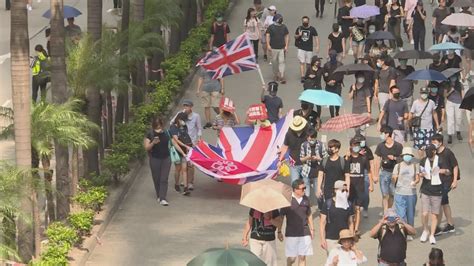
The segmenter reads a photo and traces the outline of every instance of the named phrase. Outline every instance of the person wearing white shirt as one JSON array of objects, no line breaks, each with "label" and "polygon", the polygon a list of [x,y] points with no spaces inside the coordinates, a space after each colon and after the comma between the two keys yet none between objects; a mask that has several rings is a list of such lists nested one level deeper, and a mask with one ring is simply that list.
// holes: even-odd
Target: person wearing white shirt
[{"label": "person wearing white shirt", "polygon": [[333,248],[330,252],[325,264],[325,266],[356,266],[367,262],[367,259],[362,252],[356,248],[355,243],[355,236],[350,229],[342,229],[339,234],[339,242],[340,246]]}]

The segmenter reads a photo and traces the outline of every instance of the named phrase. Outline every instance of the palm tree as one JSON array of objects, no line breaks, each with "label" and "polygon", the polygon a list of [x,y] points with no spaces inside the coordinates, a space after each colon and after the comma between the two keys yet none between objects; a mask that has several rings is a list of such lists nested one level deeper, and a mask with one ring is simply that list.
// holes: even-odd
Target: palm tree
[{"label": "palm tree", "polygon": [[[23,0],[13,0],[11,4],[11,30],[10,41],[11,63],[12,95],[15,125],[14,129],[15,137],[15,154],[17,166],[21,169],[30,169],[31,165],[31,134],[30,111],[30,80],[29,55],[28,14]],[[34,252],[33,232],[31,227],[21,219],[18,222],[18,249],[21,259],[26,262],[30,260]],[[32,212],[32,202],[30,198],[26,196],[21,198],[21,208],[26,216],[31,216]],[[28,193],[25,195],[32,195]]]},{"label": "palm tree", "polygon": [[[128,88],[123,92],[118,94],[117,100],[117,104],[115,118],[115,124],[118,125],[124,123],[122,122],[128,123],[129,113],[128,105],[129,101],[129,94]],[[120,43],[120,57],[122,60],[120,63],[121,66],[120,71],[120,78],[128,82],[130,76],[129,69],[128,60],[126,60],[126,54],[128,50],[128,36],[122,39]],[[122,11],[121,32],[128,34],[129,23],[130,13],[130,0],[123,0],[122,5]]]},{"label": "palm tree", "polygon": [[[102,33],[102,1],[88,0],[87,3],[87,30],[89,34],[94,42],[100,40]],[[101,97],[100,90],[92,85],[86,90],[87,108],[87,113],[89,120],[100,126],[101,124]],[[99,150],[97,146],[85,151],[85,176],[89,178],[91,174],[99,174]],[[99,131],[95,137],[97,143],[101,144],[101,135]]]},{"label": "palm tree", "polygon": [[[53,102],[60,104],[68,101],[67,79],[65,59],[65,35],[63,11],[63,0],[51,0],[51,37],[50,41],[51,45],[51,89]],[[66,219],[70,211],[70,190],[71,184],[69,173],[68,174],[69,166],[68,145],[62,146],[56,143],[55,146],[56,170],[56,178],[57,190],[59,191],[57,199],[57,217],[60,221]],[[54,213],[49,211],[50,219],[55,220]],[[52,178],[48,170],[47,179]]]},{"label": "palm tree", "polygon": [[[132,101],[133,105],[138,105],[142,103],[144,99],[144,95],[143,90],[145,86],[146,82],[145,70],[144,59],[141,59],[136,62],[134,69],[132,72],[132,81],[135,86],[140,88],[132,91]],[[145,19],[145,0],[132,0],[132,12],[133,10],[132,20],[134,23],[139,24]]]}]

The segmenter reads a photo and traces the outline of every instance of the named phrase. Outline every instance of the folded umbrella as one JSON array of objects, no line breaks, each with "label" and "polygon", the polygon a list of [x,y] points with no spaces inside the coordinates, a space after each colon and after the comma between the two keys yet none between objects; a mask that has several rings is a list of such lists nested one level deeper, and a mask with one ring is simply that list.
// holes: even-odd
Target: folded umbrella
[{"label": "folded umbrella", "polygon": [[358,127],[367,124],[371,122],[371,120],[370,116],[362,114],[344,114],[330,119],[321,126],[321,130],[339,132],[352,128]]},{"label": "folded umbrella", "polygon": [[470,0],[455,0],[451,6],[452,7],[474,7],[474,1]]},{"label": "folded umbrella", "polygon": [[305,101],[316,105],[325,106],[341,106],[343,102],[342,98],[337,94],[323,90],[304,90],[298,99],[301,101]]},{"label": "folded umbrella", "polygon": [[256,210],[263,213],[282,208],[290,206],[291,204],[292,191],[291,187],[281,182],[276,181],[271,179],[265,179],[257,181],[248,183],[242,186],[240,204]]},{"label": "folded umbrella", "polygon": [[358,64],[353,64],[343,65],[339,67],[334,70],[334,73],[343,73],[347,75],[350,75],[355,74],[358,72],[372,72],[376,71],[367,64],[360,63]]},{"label": "folded umbrella", "polygon": [[473,108],[474,110],[474,87],[471,87],[465,94],[463,99],[461,103],[459,108],[472,111]]},{"label": "folded umbrella", "polygon": [[430,50],[435,51],[455,50],[463,50],[464,48],[463,46],[457,43],[449,42],[443,42],[445,43],[440,43],[432,46],[431,45]]},{"label": "folded umbrella", "polygon": [[395,38],[392,33],[391,33],[387,31],[376,31],[368,36],[367,39],[378,40],[395,40]]},{"label": "folded umbrella", "polygon": [[187,264],[187,266],[247,266],[265,266],[266,264],[248,249],[236,248],[212,248],[207,250],[191,260]]},{"label": "folded umbrella", "polygon": [[457,26],[468,27],[474,27],[474,16],[469,14],[463,13],[455,13],[446,17],[441,23],[445,25]]},{"label": "folded umbrella", "polygon": [[460,68],[449,68],[441,72],[446,78],[449,78],[455,74],[456,74],[462,71],[462,69]]},{"label": "folded umbrella", "polygon": [[[76,17],[82,14],[79,10],[71,6],[65,5],[63,7],[63,16],[65,19],[68,18]],[[50,19],[51,17],[51,10],[47,10],[42,16],[45,18]]]},{"label": "folded umbrella", "polygon": [[413,72],[406,77],[405,76],[405,80],[420,80],[439,81],[444,81],[447,79],[446,78],[442,73],[435,70],[432,70],[425,69],[421,70],[418,70]]},{"label": "folded umbrella", "polygon": [[406,51],[401,51],[394,55],[394,59],[432,59],[433,57],[433,55],[431,53],[423,51],[411,50],[404,50]]},{"label": "folded umbrella", "polygon": [[353,7],[350,11],[350,16],[353,17],[365,19],[370,17],[375,16],[380,14],[380,10],[379,7],[370,5],[361,5],[363,6]]}]

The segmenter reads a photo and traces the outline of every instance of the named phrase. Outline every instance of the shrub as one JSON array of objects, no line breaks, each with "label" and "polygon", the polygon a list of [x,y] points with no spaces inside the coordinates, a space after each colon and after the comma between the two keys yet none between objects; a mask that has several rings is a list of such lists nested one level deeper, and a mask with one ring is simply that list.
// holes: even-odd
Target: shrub
[{"label": "shrub", "polygon": [[122,154],[113,153],[103,159],[103,164],[106,169],[115,177],[119,177],[125,174],[129,171],[128,161],[129,163],[129,156]]},{"label": "shrub", "polygon": [[89,234],[92,229],[93,225],[94,216],[94,212],[89,210],[85,210],[87,211],[79,212],[81,213],[72,214],[68,217],[68,221],[71,226],[75,229],[79,236],[84,236]]},{"label": "shrub", "polygon": [[92,187],[90,188],[86,191],[82,191],[78,193],[77,194],[73,199],[75,202],[79,204],[82,208],[86,210],[90,210],[98,212],[101,208],[105,201],[107,196],[107,191],[105,187],[101,186],[102,187]]},{"label": "shrub", "polygon": [[69,265],[69,263],[67,257],[70,248],[66,246],[57,244],[48,244],[47,249],[41,254],[41,258],[39,261],[35,261],[31,264],[34,266],[64,266]]},{"label": "shrub", "polygon": [[79,238],[75,230],[67,226],[60,222],[54,222],[49,225],[46,231],[46,234],[49,240],[50,245],[55,245],[64,246],[68,248],[68,250],[76,243],[78,242]]}]

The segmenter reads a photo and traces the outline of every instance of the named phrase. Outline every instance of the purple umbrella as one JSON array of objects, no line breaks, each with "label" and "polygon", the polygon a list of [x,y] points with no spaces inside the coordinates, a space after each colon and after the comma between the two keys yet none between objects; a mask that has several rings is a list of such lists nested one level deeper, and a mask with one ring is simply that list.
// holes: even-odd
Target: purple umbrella
[{"label": "purple umbrella", "polygon": [[380,13],[379,7],[370,5],[363,5],[361,6],[355,7],[350,10],[350,16],[353,17],[365,19],[374,16],[379,15]]}]

